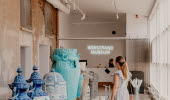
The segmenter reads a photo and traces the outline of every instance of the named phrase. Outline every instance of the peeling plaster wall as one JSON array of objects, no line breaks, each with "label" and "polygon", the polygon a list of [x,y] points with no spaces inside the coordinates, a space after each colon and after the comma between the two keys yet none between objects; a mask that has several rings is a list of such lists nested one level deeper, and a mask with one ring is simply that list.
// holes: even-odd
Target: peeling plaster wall
[{"label": "peeling plaster wall", "polygon": [[[51,45],[54,49],[56,45],[56,39],[52,39],[48,38],[45,37],[45,23],[44,10],[45,4],[44,0],[32,0],[32,7],[33,11],[32,9],[33,16],[32,14],[33,26],[33,56],[34,54],[33,59],[33,63],[38,64],[38,53],[39,49],[36,47],[39,47],[39,44]],[[56,38],[55,36],[54,38]],[[56,27],[57,29],[57,26]]]},{"label": "peeling plaster wall", "polygon": [[[16,73],[15,71],[17,67],[19,64],[19,40],[19,31],[20,33],[19,27],[20,27],[19,23],[20,18],[19,7],[19,0],[0,0],[0,70],[0,91],[2,91],[0,94],[0,98],[3,100],[8,100],[5,98],[6,94],[10,93],[7,88],[8,87],[7,84],[11,82],[13,78],[14,75],[16,75]],[[11,5],[12,4],[14,5]]]},{"label": "peeling plaster wall", "polygon": [[[48,46],[53,48],[51,49],[56,49],[56,37],[54,37],[50,38],[45,35],[45,23],[44,10],[45,0],[32,0],[32,22],[33,27],[32,32],[24,31],[20,29],[20,0],[0,0],[0,92],[0,99],[2,100],[6,100],[11,96],[11,92],[8,87],[8,84],[12,82],[17,73],[16,72],[17,67],[21,64],[20,59],[20,48],[22,47],[26,47],[28,46],[32,48],[32,65],[37,64],[35,65],[39,65],[39,58],[38,60],[39,54],[39,44],[47,45]],[[54,14],[57,15],[57,10],[53,9],[52,9]],[[57,30],[57,24],[54,24],[54,30]],[[57,16],[53,19],[56,21],[57,20]],[[46,67],[50,67],[50,65]],[[32,70],[32,66],[30,66],[31,68]]]}]

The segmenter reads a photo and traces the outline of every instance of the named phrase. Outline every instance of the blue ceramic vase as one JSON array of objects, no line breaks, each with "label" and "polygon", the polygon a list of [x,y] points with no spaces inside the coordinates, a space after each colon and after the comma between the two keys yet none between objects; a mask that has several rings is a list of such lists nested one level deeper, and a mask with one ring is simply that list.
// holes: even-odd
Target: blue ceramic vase
[{"label": "blue ceramic vase", "polygon": [[17,70],[18,75],[16,76],[13,83],[11,84],[9,84],[10,89],[12,89],[13,93],[13,97],[8,100],[32,100],[27,94],[27,90],[28,90],[30,86],[31,85],[27,83],[24,76],[22,74],[22,70],[20,66]]},{"label": "blue ceramic vase", "polygon": [[80,68],[79,59],[79,55],[77,53],[77,49],[55,49],[54,52],[53,56],[52,54],[53,67],[55,70],[57,72],[61,74],[66,82],[67,86],[67,100],[76,100],[78,87],[80,74]]},{"label": "blue ceramic vase", "polygon": [[38,72],[37,73],[38,68],[34,65],[33,69],[34,71],[31,75],[30,79],[28,81],[33,83],[32,88],[32,90],[28,93],[31,98],[35,100],[50,100],[50,99],[47,93],[42,90],[42,85],[46,84],[45,83],[44,80],[43,80]]}]

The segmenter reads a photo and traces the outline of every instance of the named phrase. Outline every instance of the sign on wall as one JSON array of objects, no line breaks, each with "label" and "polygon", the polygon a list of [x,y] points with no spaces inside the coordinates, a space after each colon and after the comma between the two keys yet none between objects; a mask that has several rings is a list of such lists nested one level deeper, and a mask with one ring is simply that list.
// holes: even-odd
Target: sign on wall
[{"label": "sign on wall", "polygon": [[107,55],[111,53],[112,50],[113,52],[114,48],[113,46],[97,45],[90,45],[88,46],[87,47],[87,48],[90,52],[91,54],[98,55]]}]

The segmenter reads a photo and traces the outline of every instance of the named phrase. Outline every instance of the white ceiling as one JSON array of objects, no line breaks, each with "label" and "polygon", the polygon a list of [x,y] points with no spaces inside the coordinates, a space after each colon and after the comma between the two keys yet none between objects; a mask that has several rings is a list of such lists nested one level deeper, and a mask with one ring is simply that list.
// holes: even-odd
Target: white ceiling
[{"label": "white ceiling", "polygon": [[[106,17],[110,17],[114,16],[114,14],[115,10],[113,4],[112,6],[112,2],[113,0],[79,0],[79,5],[82,10],[88,15],[86,16],[95,16]],[[144,16],[148,16],[151,10],[155,0],[115,0],[116,1],[116,5],[119,13],[125,13],[136,14]],[[78,1],[76,0],[71,0],[74,1]]]}]

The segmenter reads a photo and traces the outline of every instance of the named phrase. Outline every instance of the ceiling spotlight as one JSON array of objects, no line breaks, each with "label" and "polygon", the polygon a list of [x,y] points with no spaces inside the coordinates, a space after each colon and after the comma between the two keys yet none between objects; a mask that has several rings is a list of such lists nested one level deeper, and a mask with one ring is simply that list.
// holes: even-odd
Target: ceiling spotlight
[{"label": "ceiling spotlight", "polygon": [[119,16],[117,12],[116,17],[118,20],[119,18]]},{"label": "ceiling spotlight", "polygon": [[87,17],[86,16],[84,13],[81,19],[82,20],[83,20]]},{"label": "ceiling spotlight", "polygon": [[68,4],[68,0],[65,0],[65,4]]},{"label": "ceiling spotlight", "polygon": [[80,11],[81,12],[83,16],[82,16],[81,20],[84,20],[86,17],[86,15],[75,3],[71,0],[70,1],[76,9]]},{"label": "ceiling spotlight", "polygon": [[76,7],[74,6],[73,5],[73,10],[76,11]]},{"label": "ceiling spotlight", "polygon": [[116,1],[114,0],[112,1],[112,5],[115,7],[116,13],[116,18],[119,19],[118,11],[116,5]]},{"label": "ceiling spotlight", "polygon": [[76,0],[74,0],[73,10],[76,11],[76,6],[75,6],[76,4]]},{"label": "ceiling spotlight", "polygon": [[[71,13],[70,12],[69,4],[64,5],[60,0],[45,0],[54,6],[56,8],[57,8],[67,14]],[[65,2],[66,2],[66,1],[65,0]],[[67,7],[68,7],[68,8],[67,9]]]}]

